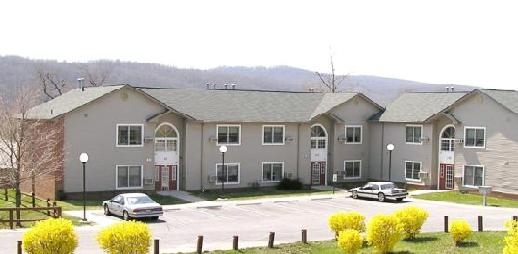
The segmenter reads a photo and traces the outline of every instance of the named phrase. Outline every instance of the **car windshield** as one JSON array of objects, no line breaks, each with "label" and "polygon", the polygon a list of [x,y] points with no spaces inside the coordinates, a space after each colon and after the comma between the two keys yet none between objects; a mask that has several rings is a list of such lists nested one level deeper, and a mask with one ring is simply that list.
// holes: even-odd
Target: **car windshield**
[{"label": "car windshield", "polygon": [[147,196],[140,196],[138,197],[130,197],[126,198],[128,204],[139,204],[151,203],[155,202],[152,200]]},{"label": "car windshield", "polygon": [[381,184],[381,189],[384,190],[392,189],[395,188],[394,184],[383,184],[382,186]]}]

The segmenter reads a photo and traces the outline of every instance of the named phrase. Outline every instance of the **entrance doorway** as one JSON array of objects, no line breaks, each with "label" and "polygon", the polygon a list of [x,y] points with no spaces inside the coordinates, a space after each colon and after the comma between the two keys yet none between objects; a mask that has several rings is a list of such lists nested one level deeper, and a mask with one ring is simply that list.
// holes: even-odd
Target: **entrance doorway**
[{"label": "entrance doorway", "polygon": [[314,124],[311,128],[311,185],[327,185],[326,177],[327,175],[327,164],[328,142],[328,136],[326,131],[324,127],[320,124]]},{"label": "entrance doorway", "polygon": [[439,160],[438,189],[444,190],[445,189],[454,189],[454,155],[455,133],[455,129],[453,125],[448,125],[443,128],[441,133],[439,142],[440,146],[439,151]]},{"label": "entrance doorway", "polygon": [[179,156],[179,135],[178,131],[174,125],[167,123],[161,123],[155,131],[155,150],[154,154],[155,160],[155,188],[157,191],[166,190],[178,190],[179,186],[177,175],[178,174]]},{"label": "entrance doorway", "polygon": [[177,166],[175,165],[158,165],[156,166],[155,167],[156,171],[156,175],[155,182],[155,188],[157,191],[166,190],[164,191],[171,190],[177,190],[178,187],[177,182]]}]

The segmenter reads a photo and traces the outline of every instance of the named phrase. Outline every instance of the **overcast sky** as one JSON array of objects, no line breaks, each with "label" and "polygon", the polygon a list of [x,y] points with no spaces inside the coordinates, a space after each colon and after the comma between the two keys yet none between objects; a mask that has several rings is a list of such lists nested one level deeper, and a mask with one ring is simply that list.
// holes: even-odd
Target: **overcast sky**
[{"label": "overcast sky", "polygon": [[85,61],[99,59],[118,59],[128,61],[162,63],[179,67],[210,68],[223,65],[265,66],[288,65],[318,71],[329,71],[329,52],[334,56],[337,73],[365,74],[400,78],[432,83],[448,83],[474,85],[490,88],[518,89],[518,4],[511,1],[415,1],[278,1],[213,1],[85,1],[1,1],[0,6],[0,55],[18,55],[31,58],[73,61]]}]

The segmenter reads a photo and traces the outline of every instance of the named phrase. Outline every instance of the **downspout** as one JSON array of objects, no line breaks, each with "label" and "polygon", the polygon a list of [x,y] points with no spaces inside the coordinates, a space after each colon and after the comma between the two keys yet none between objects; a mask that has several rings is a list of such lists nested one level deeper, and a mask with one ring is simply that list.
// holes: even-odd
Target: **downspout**
[{"label": "downspout", "polygon": [[200,190],[202,191],[204,190],[203,175],[203,164],[204,146],[203,142],[204,140],[204,122],[202,122],[201,125],[201,136],[200,143],[201,147],[200,162]]},{"label": "downspout", "polygon": [[380,155],[381,160],[380,163],[380,180],[383,180],[383,176],[384,166],[383,162],[384,162],[384,127],[384,122],[382,122],[381,125],[382,129],[381,130],[381,139],[382,143],[380,147],[380,151],[381,157]]},{"label": "downspout", "polygon": [[300,124],[301,126],[300,122],[297,126],[297,152],[296,159],[297,157],[296,166],[296,178],[299,179],[299,162],[300,144]]}]

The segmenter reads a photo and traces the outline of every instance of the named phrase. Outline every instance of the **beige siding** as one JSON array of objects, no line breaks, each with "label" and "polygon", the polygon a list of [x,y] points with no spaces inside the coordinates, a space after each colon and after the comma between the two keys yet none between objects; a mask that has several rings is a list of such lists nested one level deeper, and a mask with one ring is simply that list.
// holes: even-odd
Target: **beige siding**
[{"label": "beige siding", "polygon": [[505,192],[518,193],[518,188],[516,184],[516,179],[518,179],[518,116],[500,105],[486,95],[477,94],[453,109],[453,113],[462,123],[456,126],[457,137],[464,137],[464,126],[486,127],[486,148],[466,148],[461,144],[457,145],[455,156],[455,176],[462,176],[464,165],[483,165],[485,169],[485,185],[493,186],[493,190]]},{"label": "beige siding", "polygon": [[[80,153],[85,152],[89,154],[89,160],[86,166],[86,173],[87,177],[86,186],[87,191],[98,191],[115,190],[116,165],[143,165],[144,178],[153,178],[154,174],[153,155],[153,142],[145,143],[143,147],[116,147],[116,125],[121,123],[132,124],[144,124],[144,137],[153,137],[156,124],[146,123],[146,118],[164,110],[155,102],[143,95],[126,88],[105,96],[94,102],[84,106],[65,116],[65,124],[64,145],[65,149],[64,164],[64,192],[82,192],[82,175],[81,164],[78,159]],[[146,185],[143,189],[154,189],[154,185]]]}]

